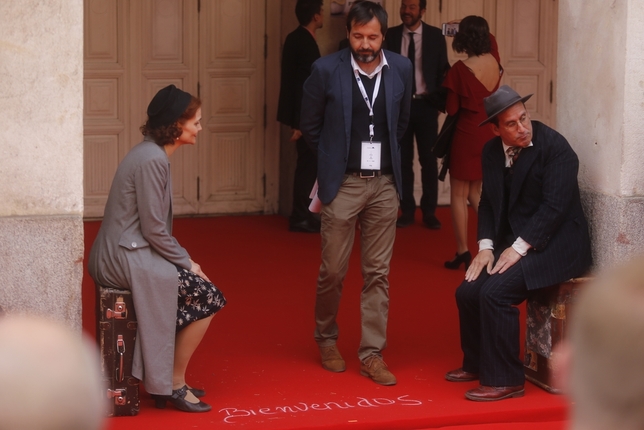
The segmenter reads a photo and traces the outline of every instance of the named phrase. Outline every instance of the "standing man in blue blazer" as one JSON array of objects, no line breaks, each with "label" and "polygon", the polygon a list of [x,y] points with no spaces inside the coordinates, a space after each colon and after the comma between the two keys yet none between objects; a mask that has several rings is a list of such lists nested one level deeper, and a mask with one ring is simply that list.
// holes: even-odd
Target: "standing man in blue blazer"
[{"label": "standing man in blue blazer", "polygon": [[387,13],[379,4],[369,1],[354,4],[347,17],[349,47],[317,60],[313,65],[311,75],[305,84],[300,125],[303,135],[318,157],[318,195],[321,202],[321,264],[317,285],[315,312],[316,325],[315,338],[320,350],[322,365],[327,371],[340,372],[345,371],[345,363],[336,345],[338,334],[337,316],[343,285],[356,232],[356,221],[360,227],[361,258],[364,281],[361,296],[362,335],[358,353],[361,363],[360,373],[383,385],[395,385],[396,379],[383,360],[382,352],[387,346],[386,335],[389,304],[389,266],[394,243],[399,196],[401,192],[400,141],[408,123],[411,98],[412,69],[409,60],[397,54],[381,49],[387,28]]},{"label": "standing man in blue blazer", "polygon": [[481,125],[489,123],[496,137],[487,143],[482,151],[483,186],[478,215],[479,252],[466,272],[465,279],[455,292],[459,313],[461,344],[464,355],[462,367],[447,373],[444,378],[453,382],[480,380],[479,387],[465,392],[465,398],[475,401],[492,401],[523,396],[525,379],[522,361],[519,356],[519,310],[515,307],[524,301],[531,291],[560,283],[584,274],[591,266],[591,249],[587,222],[582,208],[577,178],[579,162],[576,154],[562,135],[540,122],[531,120],[524,103],[531,95],[522,97],[506,84],[484,100],[488,118]]},{"label": "standing man in blue blazer", "polygon": [[414,196],[414,173],[413,166],[415,137],[421,171],[422,193],[420,205],[424,225],[431,229],[441,229],[441,224],[435,215],[438,195],[438,177],[437,160],[431,151],[438,135],[438,108],[430,103],[430,94],[440,89],[446,72],[449,68],[445,38],[440,29],[429,25],[422,21],[427,5],[427,0],[402,0],[400,10],[401,24],[388,30],[386,37],[386,48],[409,58],[412,62],[414,69],[414,77],[412,84],[411,116],[408,128],[401,142],[402,183],[401,216],[397,222],[397,227],[405,227],[414,223],[416,204]]}]

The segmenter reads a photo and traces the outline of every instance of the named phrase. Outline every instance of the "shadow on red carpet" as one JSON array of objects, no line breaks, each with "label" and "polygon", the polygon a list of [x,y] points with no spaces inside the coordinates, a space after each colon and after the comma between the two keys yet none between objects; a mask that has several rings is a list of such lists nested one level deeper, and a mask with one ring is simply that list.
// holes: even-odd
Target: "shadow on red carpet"
[{"label": "shadow on red carpet", "polygon": [[[426,429],[432,428],[467,429],[518,429],[561,430],[566,427],[567,402],[564,397],[550,394],[527,382],[524,398],[488,403],[467,402],[463,393],[478,383],[450,383],[443,379],[444,372],[460,366],[461,356],[454,291],[463,277],[463,270],[451,271],[443,268],[443,262],[453,256],[455,248],[448,208],[439,208],[437,215],[444,227],[438,231],[426,229],[420,223],[398,230],[390,274],[390,310],[387,348],[384,352],[385,360],[399,381],[394,387],[382,387],[360,375],[357,351],[360,339],[359,302],[361,280],[358,240],[355,246],[345,284],[339,318],[340,334],[338,345],[347,363],[346,373],[334,374],[321,369],[316,345],[313,340],[315,287],[320,258],[320,239],[318,234],[291,233],[287,231],[287,219],[280,216],[254,216],[175,219],[174,235],[227,297],[228,305],[214,319],[189,368],[188,384],[208,390],[204,401],[214,406],[210,413],[190,414],[177,411],[171,406],[159,411],[142,386],[140,414],[136,416],[107,419],[107,430],[212,428],[249,429]],[[95,335],[94,294],[93,284],[85,272],[83,284],[83,326],[88,333]],[[99,222],[86,222],[85,227],[86,255],[98,230]],[[470,227],[471,249],[476,249],[475,224],[472,220]]]}]

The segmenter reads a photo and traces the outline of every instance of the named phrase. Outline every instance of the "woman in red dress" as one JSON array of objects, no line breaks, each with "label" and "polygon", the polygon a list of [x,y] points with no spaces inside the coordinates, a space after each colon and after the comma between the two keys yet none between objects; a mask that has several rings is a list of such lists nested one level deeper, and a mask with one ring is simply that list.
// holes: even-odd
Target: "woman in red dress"
[{"label": "woman in red dress", "polygon": [[445,268],[458,269],[463,262],[466,270],[472,258],[467,246],[468,201],[477,212],[480,198],[482,182],[481,154],[484,144],[495,136],[488,127],[479,127],[479,124],[487,118],[484,107],[483,99],[491,94],[498,88],[503,72],[500,62],[497,45],[493,35],[489,33],[489,26],[484,18],[477,16],[467,16],[461,20],[458,31],[454,37],[452,46],[455,52],[467,54],[467,59],[457,61],[448,72],[443,84],[448,90],[446,110],[449,115],[459,114],[451,147],[449,168],[451,195],[450,193],[452,218],[457,246],[456,256],[453,260],[445,262]]}]

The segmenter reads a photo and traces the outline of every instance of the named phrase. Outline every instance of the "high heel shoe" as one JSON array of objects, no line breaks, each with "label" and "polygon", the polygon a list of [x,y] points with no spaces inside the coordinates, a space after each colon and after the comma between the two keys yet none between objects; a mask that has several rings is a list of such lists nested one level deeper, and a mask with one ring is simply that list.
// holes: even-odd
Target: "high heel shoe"
[{"label": "high heel shoe", "polygon": [[168,400],[175,408],[176,408],[182,411],[189,412],[206,412],[212,410],[211,406],[201,401],[197,403],[192,403],[186,400],[185,399],[188,389],[185,384],[181,389],[173,390],[171,395],[151,395],[155,401],[155,407],[159,409],[164,409]]},{"label": "high heel shoe", "polygon": [[456,270],[460,267],[461,263],[464,263],[465,270],[467,270],[470,264],[471,260],[471,252],[467,251],[461,254],[456,253],[455,257],[452,261],[447,261],[444,263],[444,267],[449,269]]}]

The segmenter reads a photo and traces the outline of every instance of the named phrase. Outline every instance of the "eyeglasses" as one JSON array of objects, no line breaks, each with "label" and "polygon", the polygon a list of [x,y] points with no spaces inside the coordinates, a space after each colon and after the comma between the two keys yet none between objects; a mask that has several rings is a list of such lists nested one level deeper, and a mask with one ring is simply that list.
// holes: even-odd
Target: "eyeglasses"
[{"label": "eyeglasses", "polygon": [[526,128],[530,121],[530,119],[527,113],[525,113],[520,117],[519,121],[510,121],[504,124],[503,125],[504,128],[509,131],[516,131],[519,129],[519,125],[520,123],[523,128]]}]

